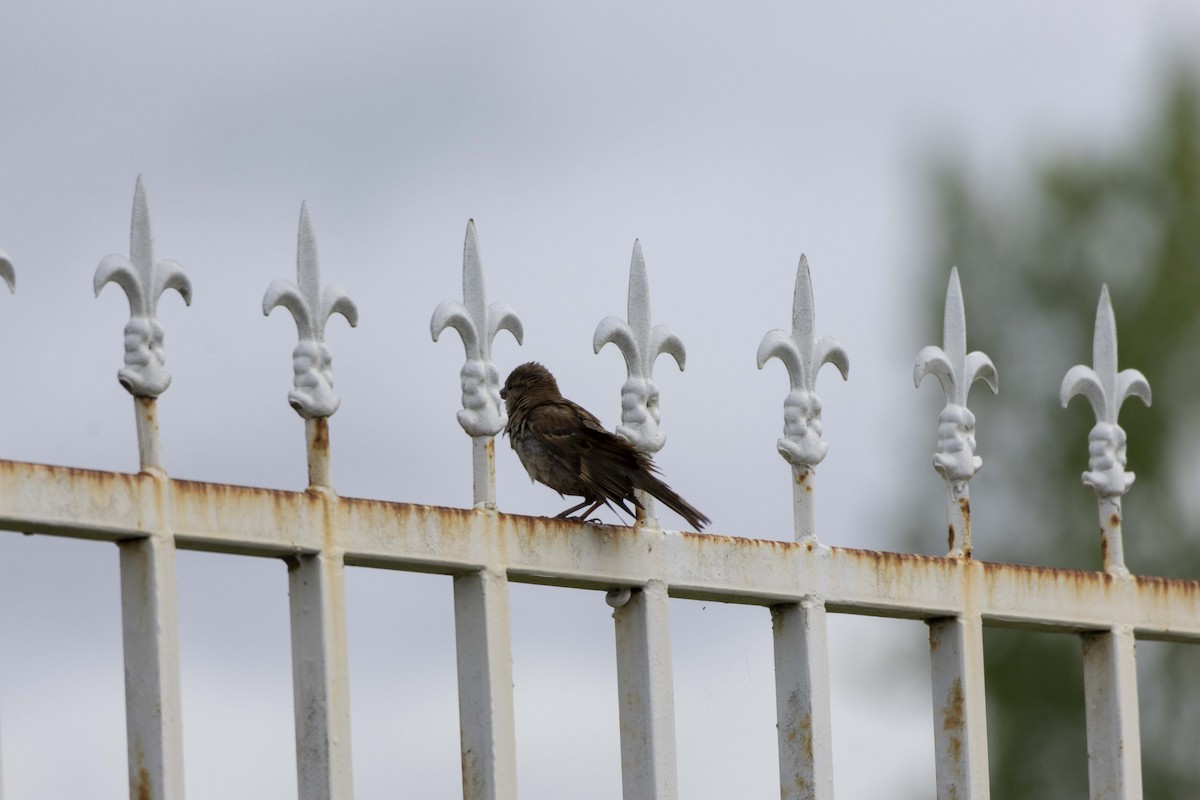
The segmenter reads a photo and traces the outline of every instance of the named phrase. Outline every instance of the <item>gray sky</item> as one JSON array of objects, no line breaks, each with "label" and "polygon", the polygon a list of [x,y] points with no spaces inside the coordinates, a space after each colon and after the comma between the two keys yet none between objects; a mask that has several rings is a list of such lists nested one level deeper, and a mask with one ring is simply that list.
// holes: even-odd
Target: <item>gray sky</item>
[{"label": "gray sky", "polygon": [[[1000,181],[1030,156],[1078,140],[1103,148],[1130,136],[1168,51],[1200,32],[1200,7],[1191,2],[929,3],[525,3],[516,8],[445,3],[147,5],[10,1],[0,6],[0,244],[17,266],[18,294],[0,294],[0,364],[6,378],[0,458],[123,471],[137,469],[131,400],[116,381],[128,304],[115,286],[92,298],[92,273],[105,254],[126,253],[134,179],[146,179],[158,257],[181,261],[195,288],[192,308],[170,293],[159,303],[173,385],[159,403],[165,464],[174,477],[301,490],[305,481],[303,424],[287,404],[296,328],[283,310],[264,320],[260,300],[271,279],[294,278],[299,203],[310,203],[326,281],[346,288],[361,310],[358,330],[334,318],[327,330],[342,407],[332,421],[333,481],[343,495],[456,506],[470,505],[470,443],[456,422],[462,347],[452,332],[433,345],[428,320],[438,301],[461,297],[461,246],[468,217],[476,219],[490,298],[510,303],[525,324],[524,348],[502,333],[492,351],[502,375],[529,358],[549,365],[566,394],[616,426],[625,365],[614,347],[592,356],[591,335],[604,315],[624,316],[630,249],[640,237],[650,277],[655,322],[671,325],[689,349],[686,373],[662,358],[657,371],[668,444],[657,460],[671,484],[712,518],[714,533],[790,539],[789,467],[775,453],[788,381],[781,364],[755,369],[755,348],[767,329],[788,326],[796,260],[807,252],[813,272],[818,332],[838,338],[851,356],[850,382],[827,369],[819,380],[829,454],[818,475],[818,533],[827,544],[898,549],[901,528],[887,513],[908,492],[943,502],[930,462],[941,399],[934,389],[911,390],[912,360],[938,322],[914,317],[918,275],[953,266],[924,264],[922,169],[936,153],[957,153]],[[121,647],[115,547],[13,535],[0,537],[0,746],[6,798],[119,797],[126,793]],[[187,789],[193,799],[295,797],[285,568],[276,562],[182,552],[179,559]],[[460,793],[450,579],[353,569],[348,580],[356,796],[452,798]],[[620,790],[611,613],[600,594],[515,586],[513,612],[520,790],[525,798],[613,798]],[[777,796],[769,616],[763,610],[674,601],[672,611],[681,797],[706,799]],[[836,780],[840,797],[887,797],[933,790],[931,718],[922,624],[833,619]],[[503,511],[553,515],[564,505],[551,490],[531,485],[506,443],[498,448],[498,498]],[[976,518],[977,547],[986,552],[987,507]],[[970,264],[961,264],[969,323],[972,304]],[[988,420],[979,419],[980,454],[988,460]]]}]

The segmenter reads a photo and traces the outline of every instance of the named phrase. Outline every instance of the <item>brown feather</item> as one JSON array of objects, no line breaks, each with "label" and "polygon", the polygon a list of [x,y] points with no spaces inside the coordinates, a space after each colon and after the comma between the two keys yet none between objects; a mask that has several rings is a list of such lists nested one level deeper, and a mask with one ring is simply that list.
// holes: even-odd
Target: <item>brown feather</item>
[{"label": "brown feather", "polygon": [[650,457],[636,449],[630,442],[606,430],[594,415],[562,396],[553,375],[541,364],[530,362],[517,367],[509,375],[501,392],[508,414],[507,432],[511,444],[532,479],[548,486],[563,495],[582,497],[584,502],[558,515],[564,516],[591,504],[584,516],[601,504],[613,504],[632,514],[626,502],[640,508],[634,489],[649,493],[681,516],[698,531],[710,521],[656,476],[657,470]]}]

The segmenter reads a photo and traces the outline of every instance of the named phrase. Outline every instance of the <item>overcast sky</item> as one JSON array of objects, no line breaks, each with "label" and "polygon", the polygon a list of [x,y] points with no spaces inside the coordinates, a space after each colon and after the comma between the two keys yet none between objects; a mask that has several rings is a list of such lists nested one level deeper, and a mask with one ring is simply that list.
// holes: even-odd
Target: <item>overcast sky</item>
[{"label": "overcast sky", "polygon": [[[92,274],[103,255],[126,253],[134,180],[145,177],[158,256],[182,262],[195,290],[191,309],[171,292],[159,303],[173,385],[159,403],[165,466],[173,477],[301,490],[306,482],[303,424],[287,404],[296,328],[283,310],[264,320],[261,295],[274,278],[294,279],[300,201],[311,209],[325,281],[345,287],[361,311],[357,330],[335,317],[327,330],[342,407],[331,422],[334,485],[342,495],[455,506],[471,504],[470,442],[456,423],[462,346],[453,332],[432,344],[428,319],[440,300],[461,298],[461,252],[467,219],[476,219],[490,299],[510,303],[525,325],[523,348],[502,332],[492,353],[502,375],[529,358],[550,366],[566,394],[616,426],[625,365],[615,347],[593,356],[591,336],[604,315],[623,316],[632,242],[643,243],[656,322],[672,326],[688,348],[686,373],[664,358],[657,369],[667,443],[658,460],[670,484],[712,518],[714,533],[790,539],[789,468],[775,452],[788,380],[781,364],[755,369],[755,349],[767,329],[789,326],[792,284],[802,251],[812,264],[818,332],[839,338],[852,362],[848,384],[830,368],[819,378],[829,455],[817,475],[818,533],[826,544],[897,549],[902,528],[887,512],[906,493],[944,502],[930,463],[941,399],[934,388],[911,389],[912,359],[941,321],[915,318],[921,277],[954,265],[921,263],[928,226],[922,171],[938,153],[960,154],[978,173],[1004,181],[1031,156],[1079,141],[1103,149],[1132,135],[1169,53],[1200,34],[1196,2],[816,3],[366,3],[74,4],[9,0],[0,6],[0,246],[17,266],[17,295],[0,294],[0,368],[5,378],[0,458],[123,471],[138,469],[131,399],[117,383],[128,304],[116,286],[93,298]],[[12,535],[0,537],[0,750],[6,800],[121,797],[126,792],[122,662],[115,546]],[[187,789],[192,798],[273,800],[295,796],[286,575],[280,562],[181,552],[179,562]],[[348,578],[355,780],[358,798],[460,796],[450,579],[352,569]],[[620,789],[611,611],[598,593],[513,586],[513,624],[520,787],[524,798],[614,798]],[[777,797],[771,638],[766,610],[672,601],[681,798]],[[932,726],[922,624],[832,619],[836,774],[839,798],[873,798],[933,792]],[[497,448],[498,502],[503,511],[554,515],[565,505],[550,489],[532,485],[504,442]],[[979,420],[979,452],[987,462],[990,430]],[[976,522],[977,549],[986,552],[987,516]],[[971,264],[960,264],[971,320]],[[939,552],[943,533],[931,531],[927,552]]]}]

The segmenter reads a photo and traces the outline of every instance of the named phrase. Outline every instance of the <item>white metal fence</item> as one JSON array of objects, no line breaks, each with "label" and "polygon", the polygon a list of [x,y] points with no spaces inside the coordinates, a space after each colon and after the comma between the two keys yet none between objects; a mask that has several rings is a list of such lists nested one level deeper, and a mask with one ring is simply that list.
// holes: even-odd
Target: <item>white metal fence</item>
[{"label": "white metal fence", "polygon": [[[130,797],[139,800],[183,798],[183,761],[175,552],[180,548],[285,559],[289,573],[298,781],[302,800],[352,797],[344,574],[346,565],[453,575],[464,798],[514,798],[517,786],[508,592],[509,581],[605,590],[614,610],[623,793],[626,799],[677,797],[668,597],[760,605],[773,619],[781,797],[790,800],[833,797],[827,613],[922,619],[929,624],[938,797],[985,799],[988,791],[982,628],[991,625],[1079,634],[1084,666],[1091,797],[1130,800],[1141,796],[1135,640],[1200,642],[1200,582],[1130,575],[1121,546],[1121,497],[1130,486],[1117,410],[1129,395],[1150,402],[1150,386],[1136,370],[1117,371],[1115,323],[1106,289],[1100,294],[1092,367],[1074,366],[1063,379],[1062,400],[1082,393],[1096,410],[1084,483],[1097,496],[1104,572],[983,563],[972,559],[968,483],[979,466],[966,392],[977,378],[997,390],[997,371],[985,354],[967,351],[961,290],[953,272],[947,294],[943,345],[919,352],[913,378],[935,374],[946,395],[934,465],[947,485],[949,553],[941,558],[830,547],[818,542],[813,524],[814,467],[825,455],[815,377],[825,362],[848,374],[848,356],[835,340],[816,335],[807,262],[798,269],[791,330],[767,332],[758,351],[759,367],[773,357],[784,361],[791,379],[779,449],[794,473],[795,542],[784,542],[661,530],[651,504],[632,529],[499,513],[495,496],[494,437],[505,424],[490,343],[502,328],[521,340],[521,322],[505,304],[487,304],[473,225],[468,226],[464,257],[464,299],[439,304],[430,322],[433,338],[453,326],[464,341],[462,426],[474,442],[474,509],[458,509],[338,497],[329,469],[329,416],[337,410],[323,325],[335,311],[356,324],[357,308],[343,291],[321,285],[308,211],[301,212],[297,284],[277,280],[265,291],[264,313],[282,305],[294,314],[299,332],[291,405],[306,419],[310,487],[303,493],[174,480],[162,468],[154,404],[169,384],[155,304],[167,288],[190,300],[190,282],[178,263],[154,260],[145,195],[140,180],[135,194],[130,257],[108,256],[97,267],[95,289],[114,281],[128,294],[131,310],[121,382],[134,397],[141,471],[135,476],[0,460],[0,529],[116,542],[120,551]],[[609,317],[596,329],[595,348],[615,342],[626,356],[630,378],[623,388],[621,433],[651,453],[661,446],[653,362],[663,352],[684,364],[684,347],[670,330],[651,323],[644,262],[635,243],[627,321]],[[15,288],[14,264],[0,251],[0,277]]]}]

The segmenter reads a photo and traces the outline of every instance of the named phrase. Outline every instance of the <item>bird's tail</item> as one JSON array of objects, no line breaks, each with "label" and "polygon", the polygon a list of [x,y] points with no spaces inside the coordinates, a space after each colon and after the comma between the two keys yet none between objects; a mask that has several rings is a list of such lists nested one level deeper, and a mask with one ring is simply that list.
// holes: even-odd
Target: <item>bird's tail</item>
[{"label": "bird's tail", "polygon": [[709,518],[685,500],[670,487],[647,470],[635,475],[635,488],[647,492],[685,519],[696,531],[700,531],[710,522]]}]

